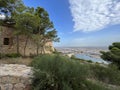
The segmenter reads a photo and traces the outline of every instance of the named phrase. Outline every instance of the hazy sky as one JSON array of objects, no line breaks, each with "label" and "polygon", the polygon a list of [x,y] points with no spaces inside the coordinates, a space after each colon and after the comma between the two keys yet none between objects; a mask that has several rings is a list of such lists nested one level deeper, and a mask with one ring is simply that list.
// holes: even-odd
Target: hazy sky
[{"label": "hazy sky", "polygon": [[78,46],[76,47],[83,46],[107,46],[111,44],[113,43],[111,42],[120,42],[120,0],[23,0],[26,5],[29,6],[35,7],[40,6],[44,8],[47,10],[50,16],[51,21],[55,22],[54,23],[54,25],[58,32],[58,34],[61,39],[60,38],[60,43],[54,43],[55,46]]}]

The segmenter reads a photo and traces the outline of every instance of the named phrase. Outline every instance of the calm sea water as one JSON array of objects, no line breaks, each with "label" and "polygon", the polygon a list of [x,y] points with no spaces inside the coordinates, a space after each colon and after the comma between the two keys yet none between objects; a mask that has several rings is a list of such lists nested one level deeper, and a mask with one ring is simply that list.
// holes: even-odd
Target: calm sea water
[{"label": "calm sea water", "polygon": [[90,60],[94,62],[103,63],[107,64],[109,63],[100,58],[94,58],[84,54],[76,54],[75,56],[78,58],[86,60]]}]

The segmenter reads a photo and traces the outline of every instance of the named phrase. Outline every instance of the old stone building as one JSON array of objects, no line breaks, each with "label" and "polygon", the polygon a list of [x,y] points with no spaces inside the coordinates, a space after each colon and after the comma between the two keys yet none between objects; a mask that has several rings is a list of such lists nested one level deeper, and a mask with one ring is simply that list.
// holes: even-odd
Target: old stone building
[{"label": "old stone building", "polygon": [[[16,30],[11,27],[5,26],[1,26],[0,31],[0,53],[5,53],[3,54],[12,53],[17,53],[17,40],[15,35],[14,34],[14,30]],[[27,55],[27,56],[36,54],[36,48],[37,48],[35,43],[32,41],[34,40],[28,39],[27,48],[26,46],[26,51],[25,55]],[[23,56],[24,52],[24,48],[25,44],[26,36],[22,35],[20,36],[19,37],[19,50],[20,54],[22,54]],[[45,51],[45,53],[52,53],[50,52],[54,51],[54,49],[52,43],[53,42],[47,42],[45,46],[46,46]],[[39,53],[41,51],[39,48]]]}]

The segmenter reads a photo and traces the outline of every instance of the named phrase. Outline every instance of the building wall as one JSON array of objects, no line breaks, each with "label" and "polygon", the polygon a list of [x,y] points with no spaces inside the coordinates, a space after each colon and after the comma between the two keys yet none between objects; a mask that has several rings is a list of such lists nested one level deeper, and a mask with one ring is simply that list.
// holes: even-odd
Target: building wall
[{"label": "building wall", "polygon": [[[2,29],[0,35],[0,49],[1,47],[0,52],[2,53],[6,53],[4,54],[11,53],[16,53],[17,51],[17,45],[16,41],[17,43],[16,37],[17,36],[13,35],[13,29],[9,27],[2,27]],[[29,39],[27,44],[25,56],[26,54],[28,56],[32,54],[32,55],[36,54],[36,44],[30,39]],[[24,45],[25,47],[26,36],[22,35],[20,36],[19,37],[19,50],[22,55],[24,54]],[[52,43],[53,42],[49,42],[47,43],[46,44],[45,53],[52,53],[50,52],[54,51],[54,49]],[[9,45],[4,45],[5,38],[9,38]],[[41,51],[39,48],[39,53]]]},{"label": "building wall", "polygon": [[[13,37],[13,29],[8,27],[2,27],[2,29],[0,35],[0,52],[3,53],[16,53],[16,49],[14,45],[15,42],[14,41],[15,37]],[[9,38],[9,45],[4,45],[4,38]]]}]

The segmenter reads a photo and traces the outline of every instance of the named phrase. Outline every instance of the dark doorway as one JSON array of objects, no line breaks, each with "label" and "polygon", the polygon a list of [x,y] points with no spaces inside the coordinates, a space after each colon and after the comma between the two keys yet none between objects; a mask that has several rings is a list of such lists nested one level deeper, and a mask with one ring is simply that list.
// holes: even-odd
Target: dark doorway
[{"label": "dark doorway", "polygon": [[4,45],[9,45],[10,42],[8,41],[10,41],[9,38],[4,38],[4,43],[3,41]]}]

